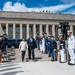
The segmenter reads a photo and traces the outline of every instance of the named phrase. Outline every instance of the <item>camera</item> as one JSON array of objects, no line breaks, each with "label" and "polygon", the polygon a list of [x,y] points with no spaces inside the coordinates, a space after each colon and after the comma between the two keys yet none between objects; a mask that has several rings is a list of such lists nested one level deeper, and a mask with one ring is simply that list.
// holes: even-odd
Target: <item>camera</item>
[{"label": "camera", "polygon": [[60,23],[60,27],[58,28],[65,28],[69,26],[68,24],[69,24],[67,21],[63,22],[65,21],[61,22]]},{"label": "camera", "polygon": [[69,25],[69,22],[65,21],[61,22],[60,21],[60,26],[57,28],[60,29],[61,27],[61,32],[63,35],[63,37],[66,41],[67,39],[67,29]]}]

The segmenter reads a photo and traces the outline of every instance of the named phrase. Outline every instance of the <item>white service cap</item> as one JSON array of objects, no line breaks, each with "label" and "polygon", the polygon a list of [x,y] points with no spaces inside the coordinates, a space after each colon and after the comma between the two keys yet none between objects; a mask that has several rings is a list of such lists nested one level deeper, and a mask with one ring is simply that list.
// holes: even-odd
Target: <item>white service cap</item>
[{"label": "white service cap", "polygon": [[69,30],[68,30],[67,32],[73,32]]}]

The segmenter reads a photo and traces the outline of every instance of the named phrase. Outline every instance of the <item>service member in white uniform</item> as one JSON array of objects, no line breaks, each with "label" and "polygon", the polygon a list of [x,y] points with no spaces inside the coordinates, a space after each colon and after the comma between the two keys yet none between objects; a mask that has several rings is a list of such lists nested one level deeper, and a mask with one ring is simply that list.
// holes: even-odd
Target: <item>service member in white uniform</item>
[{"label": "service member in white uniform", "polygon": [[45,53],[45,39],[46,38],[42,37],[40,43],[40,51],[43,53]]},{"label": "service member in white uniform", "polygon": [[42,54],[42,37],[40,37],[40,51]]},{"label": "service member in white uniform", "polygon": [[75,55],[74,51],[75,47],[75,37],[73,36],[71,31],[69,31],[67,32],[68,36],[68,50],[70,57],[70,64],[75,64]]},{"label": "service member in white uniform", "polygon": [[45,38],[43,36],[42,43],[42,52],[45,53]]},{"label": "service member in white uniform", "polygon": [[65,61],[65,51],[64,53],[65,49],[65,40],[63,39],[63,35],[61,33],[59,36],[59,43],[60,41],[59,49],[60,59],[60,63],[64,63]]}]

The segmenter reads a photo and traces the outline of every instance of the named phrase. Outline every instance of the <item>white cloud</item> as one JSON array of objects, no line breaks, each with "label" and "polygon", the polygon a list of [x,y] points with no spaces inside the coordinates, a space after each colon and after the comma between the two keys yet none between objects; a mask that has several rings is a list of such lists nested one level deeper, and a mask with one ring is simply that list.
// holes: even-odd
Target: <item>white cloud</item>
[{"label": "white cloud", "polygon": [[27,11],[25,4],[22,4],[17,2],[13,5],[12,6],[12,2],[7,2],[4,4],[3,11],[23,11],[21,12],[26,11]]},{"label": "white cloud", "polygon": [[71,14],[75,14],[75,10],[71,12]]},{"label": "white cloud", "polygon": [[44,10],[45,12],[47,10],[53,13],[60,12],[69,8],[75,5],[75,3],[68,4],[58,5],[54,6],[44,7],[38,8],[40,7],[30,8],[26,7],[25,4],[22,4],[17,2],[13,5],[12,6],[12,2],[7,2],[4,4],[3,11],[12,11],[25,12],[31,12],[32,11],[39,12]]},{"label": "white cloud", "polygon": [[48,7],[46,7],[40,8],[46,10],[50,10],[52,12],[60,12],[69,8],[73,6],[75,4],[68,4],[64,5],[60,5]]},{"label": "white cloud", "polygon": [[64,12],[62,13],[69,14],[75,14],[75,10],[70,10],[66,12]]},{"label": "white cloud", "polygon": [[70,3],[75,2],[75,0],[60,0],[64,3]]}]

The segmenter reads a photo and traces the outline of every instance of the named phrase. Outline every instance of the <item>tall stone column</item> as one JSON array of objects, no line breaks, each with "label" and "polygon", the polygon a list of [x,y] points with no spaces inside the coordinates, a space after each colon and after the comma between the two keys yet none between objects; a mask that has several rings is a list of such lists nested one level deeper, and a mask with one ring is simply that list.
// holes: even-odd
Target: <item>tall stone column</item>
[{"label": "tall stone column", "polygon": [[55,25],[52,25],[52,35],[55,36]]},{"label": "tall stone column", "polygon": [[13,39],[15,39],[15,32],[16,34],[15,28],[15,24],[13,24]]},{"label": "tall stone column", "polygon": [[74,26],[70,25],[70,32],[71,30],[73,34],[73,27]]},{"label": "tall stone column", "polygon": [[8,23],[6,23],[6,33],[8,36],[8,27],[9,27]]},{"label": "tall stone column", "polygon": [[[59,28],[58,31],[58,37],[60,33],[61,35],[61,28]],[[60,26],[59,24],[58,27]]]},{"label": "tall stone column", "polygon": [[40,24],[40,36],[42,36],[42,24]]},{"label": "tall stone column", "polygon": [[27,40],[29,37],[29,24],[27,24],[27,29],[26,31],[27,35],[26,33],[27,36]]},{"label": "tall stone column", "polygon": [[36,24],[34,24],[33,27],[33,37],[36,38]]},{"label": "tall stone column", "polygon": [[[58,37],[59,35],[60,33],[61,35],[61,28],[58,29],[57,27],[58,33]],[[60,27],[60,25],[57,26]]]},{"label": "tall stone column", "polygon": [[22,24],[20,24],[20,39],[22,39]]},{"label": "tall stone column", "polygon": [[46,32],[48,36],[49,34],[49,25],[46,25]]},{"label": "tall stone column", "polygon": [[60,33],[61,35],[61,29],[58,29],[58,37],[59,35]]}]

